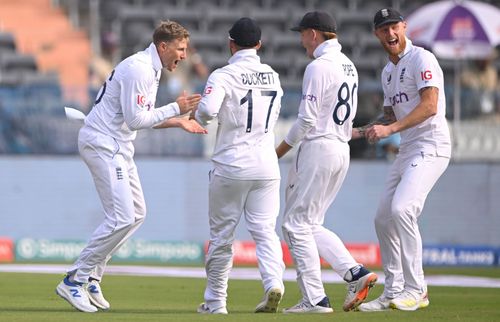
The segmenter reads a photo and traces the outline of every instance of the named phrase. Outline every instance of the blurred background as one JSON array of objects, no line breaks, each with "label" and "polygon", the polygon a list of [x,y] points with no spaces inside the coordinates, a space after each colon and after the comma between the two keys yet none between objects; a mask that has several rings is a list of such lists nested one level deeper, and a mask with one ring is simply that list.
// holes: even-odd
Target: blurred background
[{"label": "blurred background", "polygon": [[[263,33],[261,59],[278,71],[285,92],[280,118],[276,130],[276,141],[281,141],[296,118],[301,92],[302,75],[309,60],[300,44],[300,35],[288,30],[309,10],[326,10],[337,19],[339,40],[345,53],[353,60],[359,72],[358,111],[354,125],[366,124],[380,113],[383,100],[380,73],[387,60],[385,53],[372,33],[372,17],[379,8],[394,7],[407,17],[433,2],[424,0],[143,0],[0,0],[0,237],[0,261],[5,260],[72,260],[102,218],[101,207],[90,176],[77,151],[77,136],[80,124],[66,120],[63,107],[72,106],[88,114],[104,81],[116,64],[126,57],[148,46],[155,26],[162,20],[175,20],[187,28],[192,36],[189,56],[174,73],[163,73],[156,104],[163,105],[174,100],[183,89],[200,93],[210,72],[226,64],[229,57],[227,32],[234,21],[244,15],[259,21]],[[498,44],[493,43],[471,58],[467,54],[438,59],[444,72],[448,119],[453,141],[453,158],[447,171],[430,194],[420,222],[426,250],[425,255],[428,264],[499,265],[500,247],[500,96]],[[140,131],[135,144],[138,165],[148,205],[148,220],[118,257],[168,262],[180,254],[203,254],[202,248],[208,238],[207,197],[208,173],[216,128],[209,128],[210,134],[203,136],[190,135],[178,129]],[[380,262],[372,220],[388,167],[398,150],[399,136],[393,136],[376,145],[369,145],[363,140],[351,141],[351,168],[340,194],[328,212],[325,225],[338,233],[364,261]],[[243,224],[237,233],[241,254],[252,257],[252,244]],[[471,34],[477,19],[464,15],[456,24],[460,34]],[[286,178],[291,154],[281,162],[282,177]],[[477,1],[499,11],[500,0]],[[421,44],[432,50],[432,44]]]}]

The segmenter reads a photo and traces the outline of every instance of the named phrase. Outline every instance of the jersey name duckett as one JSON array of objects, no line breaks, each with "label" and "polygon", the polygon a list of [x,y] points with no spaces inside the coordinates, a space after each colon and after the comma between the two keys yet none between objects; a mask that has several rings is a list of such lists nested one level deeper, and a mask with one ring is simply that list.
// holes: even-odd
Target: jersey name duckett
[{"label": "jersey name duckett", "polygon": [[242,73],[241,76],[241,83],[244,85],[270,85],[275,84],[275,82],[273,72],[255,72],[253,73]]}]

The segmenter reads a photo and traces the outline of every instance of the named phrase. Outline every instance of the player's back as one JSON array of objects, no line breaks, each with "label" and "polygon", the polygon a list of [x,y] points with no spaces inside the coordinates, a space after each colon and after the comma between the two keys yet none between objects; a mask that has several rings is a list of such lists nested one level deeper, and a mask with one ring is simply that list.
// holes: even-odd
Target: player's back
[{"label": "player's back", "polygon": [[211,77],[217,79],[224,84],[225,96],[218,114],[218,126],[216,144],[212,160],[216,165],[216,171],[221,175],[233,178],[244,179],[274,179],[279,178],[279,169],[275,151],[274,128],[280,111],[283,92],[280,83],[278,74],[269,66],[261,63],[257,55],[244,55],[239,59],[226,66],[215,71]]},{"label": "player's back", "polygon": [[348,142],[351,138],[353,120],[357,111],[357,100],[358,76],[356,68],[352,61],[344,54],[340,51],[341,47],[336,40],[331,40],[322,44],[321,56],[312,61],[307,67],[305,72],[301,108],[306,111],[306,115],[312,113],[307,111],[314,111],[316,121],[314,127],[307,133],[305,138],[309,140],[321,137],[325,137],[343,142]]}]

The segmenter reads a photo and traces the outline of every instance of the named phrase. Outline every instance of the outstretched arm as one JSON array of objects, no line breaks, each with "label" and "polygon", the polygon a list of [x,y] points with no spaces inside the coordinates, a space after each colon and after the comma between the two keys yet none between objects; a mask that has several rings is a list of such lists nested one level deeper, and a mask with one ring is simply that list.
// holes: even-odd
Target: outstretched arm
[{"label": "outstretched arm", "polygon": [[187,114],[181,117],[177,117],[168,119],[158,124],[153,127],[154,129],[169,128],[177,127],[182,129],[189,133],[202,134],[206,134],[209,132],[199,124],[199,123],[192,119],[189,119],[189,115]]}]

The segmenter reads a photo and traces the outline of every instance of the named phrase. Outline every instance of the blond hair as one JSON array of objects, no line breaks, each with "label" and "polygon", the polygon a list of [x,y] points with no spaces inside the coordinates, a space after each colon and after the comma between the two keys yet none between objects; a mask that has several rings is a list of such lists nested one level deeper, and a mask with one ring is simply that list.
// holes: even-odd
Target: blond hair
[{"label": "blond hair", "polygon": [[325,40],[328,40],[337,38],[337,34],[333,32],[328,32],[320,31],[322,34]]},{"label": "blond hair", "polygon": [[168,21],[161,21],[159,25],[156,28],[153,34],[153,42],[156,46],[161,42],[169,42],[176,39],[180,39],[189,38],[189,33],[186,28],[174,21],[166,20]]}]

